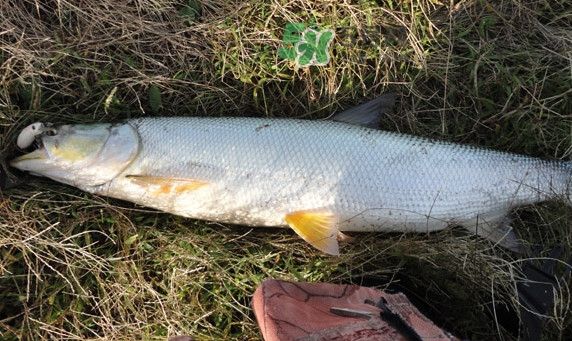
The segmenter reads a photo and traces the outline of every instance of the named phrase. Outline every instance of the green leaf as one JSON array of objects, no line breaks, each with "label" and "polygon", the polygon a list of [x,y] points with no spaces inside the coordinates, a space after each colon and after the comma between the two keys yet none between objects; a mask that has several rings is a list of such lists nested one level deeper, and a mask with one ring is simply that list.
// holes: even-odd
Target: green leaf
[{"label": "green leaf", "polygon": [[134,235],[126,239],[124,243],[126,246],[129,245],[133,244],[138,238],[140,236],[137,234]]},{"label": "green leaf", "polygon": [[157,86],[156,85],[152,85],[149,89],[149,104],[153,113],[156,114],[158,113],[162,105],[161,94]]},{"label": "green leaf", "polygon": [[202,9],[198,1],[192,0],[188,0],[187,5],[181,8],[178,13],[180,17],[184,19],[187,24],[190,24],[191,21],[199,19],[202,13]]}]

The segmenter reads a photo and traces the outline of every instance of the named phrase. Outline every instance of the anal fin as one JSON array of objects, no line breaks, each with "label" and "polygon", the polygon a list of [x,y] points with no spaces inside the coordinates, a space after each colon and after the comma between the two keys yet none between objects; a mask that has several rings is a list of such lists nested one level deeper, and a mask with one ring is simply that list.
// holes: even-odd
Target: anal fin
[{"label": "anal fin", "polygon": [[464,225],[468,228],[475,231],[477,235],[490,240],[496,244],[517,253],[524,253],[524,249],[519,239],[511,225],[513,220],[512,215],[503,215],[496,217],[487,219],[485,218],[480,218],[472,220]]},{"label": "anal fin", "polygon": [[196,190],[208,184],[208,182],[198,180],[181,178],[138,175],[127,175],[126,178],[130,179],[131,182],[146,189],[149,194],[156,195],[180,194],[182,193]]},{"label": "anal fin", "polygon": [[333,214],[310,210],[306,211],[298,211],[287,214],[284,219],[291,228],[302,238],[316,248],[330,255],[339,255],[339,248],[337,239],[338,233],[335,216]]}]

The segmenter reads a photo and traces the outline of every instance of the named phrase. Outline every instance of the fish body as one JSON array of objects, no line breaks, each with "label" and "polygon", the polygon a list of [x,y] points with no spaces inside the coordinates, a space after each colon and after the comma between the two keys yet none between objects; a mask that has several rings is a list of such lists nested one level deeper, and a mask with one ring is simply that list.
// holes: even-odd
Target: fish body
[{"label": "fish body", "polygon": [[42,134],[39,149],[12,160],[12,166],[74,186],[89,192],[126,200],[182,216],[249,226],[290,226],[302,237],[320,250],[332,254],[338,254],[337,234],[341,231],[409,231],[426,232],[442,229],[451,224],[460,225],[513,249],[519,247],[504,223],[509,211],[515,207],[557,198],[568,200],[572,168],[571,163],[546,160],[379,130],[332,120],[317,121],[292,119],[171,117],[131,119],[121,124],[67,125],[55,127],[57,134]]}]

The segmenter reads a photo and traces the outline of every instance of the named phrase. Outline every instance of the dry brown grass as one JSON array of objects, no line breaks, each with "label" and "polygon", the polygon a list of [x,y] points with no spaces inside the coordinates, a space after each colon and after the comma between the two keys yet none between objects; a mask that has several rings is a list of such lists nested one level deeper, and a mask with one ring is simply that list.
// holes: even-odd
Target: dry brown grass
[{"label": "dry brown grass", "polygon": [[[0,2],[0,143],[5,152],[14,151],[13,140],[21,128],[32,122],[95,122],[150,115],[260,116],[322,118],[391,89],[401,92],[397,108],[382,124],[384,129],[475,144],[547,158],[568,158],[572,144],[572,104],[570,100],[572,70],[570,20],[572,8],[568,1],[457,1],[447,4],[426,0],[402,2],[382,1],[239,2],[200,1],[200,11],[193,16],[194,0],[69,1],[7,0]],[[357,243],[344,246],[341,258],[327,257],[308,247],[288,230],[240,228],[190,220],[154,212],[123,202],[92,196],[47,180],[31,179],[27,185],[0,193],[0,339],[45,339],[162,340],[178,334],[189,334],[199,339],[260,340],[248,301],[257,285],[266,277],[318,282],[354,283],[406,290],[440,324],[461,337],[476,340],[516,340],[503,310],[517,308],[515,284],[521,259],[461,231],[449,230],[427,236],[374,234],[359,236]],[[323,27],[395,26],[406,30],[408,39],[395,44],[372,44],[362,32],[350,47],[340,34],[332,45],[333,58],[326,67],[300,68],[277,56],[285,23],[314,21]],[[554,203],[520,211],[515,225],[528,245],[544,243],[544,257],[556,241],[571,245],[571,209]],[[572,333],[572,316],[569,310],[569,290],[565,288],[545,333],[546,340],[562,340]]]}]

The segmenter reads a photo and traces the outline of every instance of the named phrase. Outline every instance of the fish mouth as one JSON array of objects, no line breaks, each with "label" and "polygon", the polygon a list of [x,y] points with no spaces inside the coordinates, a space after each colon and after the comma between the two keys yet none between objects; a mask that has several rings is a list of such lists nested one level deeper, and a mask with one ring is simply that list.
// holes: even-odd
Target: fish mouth
[{"label": "fish mouth", "polygon": [[28,168],[30,164],[40,162],[44,162],[49,160],[48,154],[46,150],[40,142],[39,147],[31,152],[25,154],[17,157],[11,160],[10,163],[11,166],[22,170],[30,170]]}]

